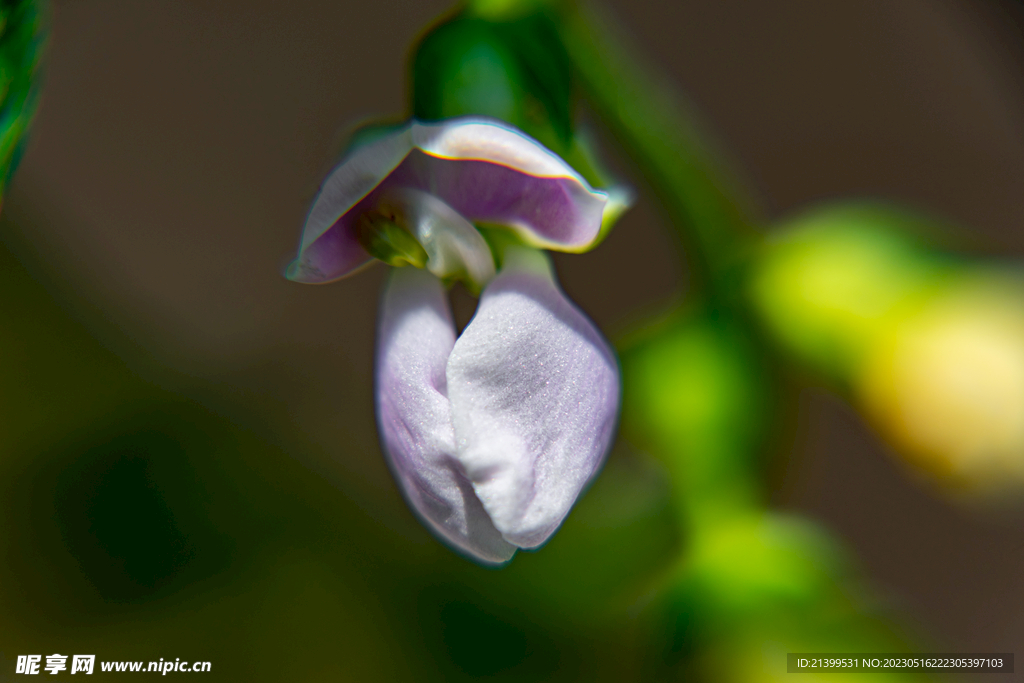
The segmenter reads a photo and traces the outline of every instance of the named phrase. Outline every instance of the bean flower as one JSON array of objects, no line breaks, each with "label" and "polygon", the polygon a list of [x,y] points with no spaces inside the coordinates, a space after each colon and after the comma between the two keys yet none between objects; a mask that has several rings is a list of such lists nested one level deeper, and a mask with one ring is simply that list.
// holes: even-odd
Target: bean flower
[{"label": "bean flower", "polygon": [[[414,122],[356,148],[326,179],[307,217],[298,256],[286,273],[294,282],[323,283],[345,277],[377,259],[395,267],[385,285],[376,351],[376,403],[382,447],[394,476],[412,509],[443,541],[484,564],[508,562],[518,548],[537,548],[553,534],[604,460],[616,425],[620,392],[618,366],[612,350],[594,326],[561,292],[544,250],[583,252],[597,241],[603,221],[610,221],[625,205],[591,186],[567,164],[534,140],[506,126],[484,120],[458,119],[436,124]],[[456,331],[444,285],[457,279],[481,294],[475,315],[460,336]],[[477,227],[504,228],[508,246],[495,254]]]}]

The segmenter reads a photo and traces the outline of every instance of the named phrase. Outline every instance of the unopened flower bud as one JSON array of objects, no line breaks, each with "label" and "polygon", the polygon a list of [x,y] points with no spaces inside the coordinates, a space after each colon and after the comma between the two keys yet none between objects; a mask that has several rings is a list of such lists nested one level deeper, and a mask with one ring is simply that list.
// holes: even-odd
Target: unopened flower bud
[{"label": "unopened flower bud", "polygon": [[928,222],[906,212],[876,206],[854,205],[820,208],[791,224],[767,245],[753,272],[753,303],[768,327],[788,350],[847,389],[883,435],[912,463],[954,489],[988,494],[1000,489],[1024,491],[1024,282],[940,253],[912,235],[927,230]]},{"label": "unopened flower bud", "polygon": [[945,482],[967,492],[992,492],[1024,488],[1024,286],[1020,283],[990,276],[961,279],[905,317],[874,345],[855,381],[857,392],[873,422],[912,460]]},{"label": "unopened flower bud", "polygon": [[854,205],[829,207],[813,211],[784,226],[766,242],[753,270],[751,300],[767,327],[787,350],[826,374],[842,381],[857,367],[867,347],[904,303],[929,291],[942,267],[903,229],[911,216],[884,207]]}]

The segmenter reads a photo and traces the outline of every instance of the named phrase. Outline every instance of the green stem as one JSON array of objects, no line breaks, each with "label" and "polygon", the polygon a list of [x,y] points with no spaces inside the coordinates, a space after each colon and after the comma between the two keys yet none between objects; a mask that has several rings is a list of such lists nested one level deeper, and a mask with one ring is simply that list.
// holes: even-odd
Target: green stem
[{"label": "green stem", "polygon": [[678,229],[687,249],[694,280],[714,297],[729,297],[735,286],[733,276],[755,232],[757,211],[733,177],[718,161],[718,157],[696,125],[689,106],[667,79],[639,57],[609,19],[594,7],[584,3],[569,2],[563,9],[559,23],[562,39],[579,78],[600,115],[631,152]]},{"label": "green stem", "polygon": [[[641,57],[613,21],[597,7],[582,0],[562,1],[558,23],[566,52],[595,109],[637,163],[663,207],[684,248],[697,295],[710,316],[704,327],[716,339],[708,343],[707,360],[722,371],[707,388],[739,392],[719,408],[727,415],[666,436],[662,444],[675,491],[677,515],[691,538],[710,532],[737,515],[750,514],[764,505],[754,454],[764,445],[765,433],[746,423],[765,413],[767,405],[745,405],[767,390],[768,377],[759,377],[760,357],[756,348],[747,349],[741,341],[754,337],[742,293],[742,269],[758,236],[761,212],[702,132],[688,103],[667,77]],[[677,357],[658,361],[664,368],[681,360]],[[694,366],[690,381],[703,368]]]}]

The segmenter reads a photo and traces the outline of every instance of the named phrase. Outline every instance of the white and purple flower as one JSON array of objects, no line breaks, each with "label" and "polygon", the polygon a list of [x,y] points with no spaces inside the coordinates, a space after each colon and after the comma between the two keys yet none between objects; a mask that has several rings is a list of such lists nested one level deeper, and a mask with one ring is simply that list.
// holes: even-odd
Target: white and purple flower
[{"label": "white and purple flower", "polygon": [[[451,544],[485,563],[505,563],[518,548],[536,548],[551,536],[602,463],[611,442],[619,405],[619,373],[614,353],[595,327],[560,291],[546,255],[537,249],[583,252],[596,242],[604,220],[611,220],[624,206],[591,187],[568,165],[537,142],[508,127],[488,121],[461,119],[434,125],[414,123],[356,149],[326,180],[308,216],[297,260],[288,268],[289,279],[318,284],[344,277],[377,258],[393,265],[418,265],[394,269],[385,290],[377,349],[376,388],[380,434],[389,463],[410,505],[435,532]],[[482,293],[477,311],[463,333],[457,336],[443,282],[456,279]],[[515,244],[504,249],[498,273],[490,247],[473,224],[506,227],[516,235]]]}]

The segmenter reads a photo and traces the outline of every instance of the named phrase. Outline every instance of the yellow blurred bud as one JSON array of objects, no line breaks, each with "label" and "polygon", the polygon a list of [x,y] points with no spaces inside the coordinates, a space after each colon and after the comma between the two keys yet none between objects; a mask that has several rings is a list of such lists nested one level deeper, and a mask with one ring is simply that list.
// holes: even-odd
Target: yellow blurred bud
[{"label": "yellow blurred bud", "polygon": [[985,492],[1024,487],[1024,286],[1019,282],[984,274],[962,278],[905,315],[874,342],[854,380],[855,390],[872,421],[913,461],[959,490]]},{"label": "yellow blurred bud", "polygon": [[754,267],[751,280],[752,302],[765,324],[784,347],[828,374],[842,378],[858,365],[864,352],[895,310],[930,290],[943,266],[931,259],[903,229],[914,224],[916,217],[881,206],[854,204],[818,208],[788,223],[766,243]]},{"label": "yellow blurred bud", "polygon": [[765,244],[751,271],[751,302],[773,337],[797,358],[848,388],[875,426],[911,463],[956,491],[980,494],[1024,492],[1024,283],[940,253],[925,239],[935,223],[926,217],[882,205],[852,204],[821,207],[790,221]]}]

